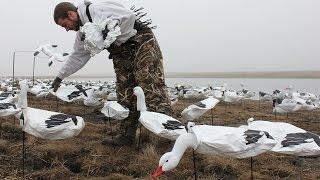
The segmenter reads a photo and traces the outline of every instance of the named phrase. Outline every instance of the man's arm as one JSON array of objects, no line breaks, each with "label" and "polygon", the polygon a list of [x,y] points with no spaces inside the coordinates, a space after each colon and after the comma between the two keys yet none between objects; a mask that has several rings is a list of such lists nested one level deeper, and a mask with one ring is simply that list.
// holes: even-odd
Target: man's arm
[{"label": "man's arm", "polygon": [[87,63],[90,58],[90,53],[84,49],[84,43],[85,42],[81,41],[81,34],[82,33],[78,32],[77,33],[76,39],[74,45],[74,50],[72,54],[70,55],[68,59],[60,70],[57,76],[52,84],[52,86],[54,89],[55,92],[59,87],[62,80],[67,77],[75,73],[79,70]]},{"label": "man's arm", "polygon": [[89,52],[84,49],[84,43],[85,42],[81,41],[81,33],[79,32],[78,31],[77,36],[74,45],[74,49],[73,53],[69,56],[68,60],[66,61],[64,65],[60,70],[57,76],[58,77],[61,79],[63,79],[73,74],[79,70],[87,63],[90,58],[90,56]]}]

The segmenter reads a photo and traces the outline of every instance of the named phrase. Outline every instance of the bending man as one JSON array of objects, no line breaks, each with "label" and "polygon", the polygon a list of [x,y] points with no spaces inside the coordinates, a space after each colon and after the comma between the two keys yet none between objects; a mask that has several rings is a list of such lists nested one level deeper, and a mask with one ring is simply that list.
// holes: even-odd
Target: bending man
[{"label": "bending man", "polygon": [[[110,52],[109,59],[113,59],[114,68],[116,75],[116,87],[118,102],[130,110],[129,117],[122,122],[121,127],[121,134],[116,137],[114,141],[115,145],[134,145],[136,131],[138,123],[139,114],[136,110],[136,99],[133,93],[134,86],[141,86],[145,93],[147,105],[150,111],[161,112],[167,114],[171,114],[172,110],[170,106],[170,100],[166,89],[163,66],[163,58],[159,46],[153,33],[149,27],[145,26],[141,22],[137,20],[136,16],[131,10],[127,9],[122,5],[118,3],[110,1],[103,2],[82,3],[77,7],[68,2],[59,3],[55,8],[54,15],[54,19],[56,23],[67,30],[77,31],[74,46],[74,50],[65,64],[60,70],[52,85],[55,91],[59,88],[61,81],[65,78],[76,72],[86,64],[90,58],[90,52],[84,49],[84,36],[79,30],[81,26],[88,22],[92,22],[95,18],[103,16],[117,21],[120,28],[121,34],[117,37],[115,42],[107,49]],[[110,138],[106,138],[102,143],[109,144],[114,143]]]}]

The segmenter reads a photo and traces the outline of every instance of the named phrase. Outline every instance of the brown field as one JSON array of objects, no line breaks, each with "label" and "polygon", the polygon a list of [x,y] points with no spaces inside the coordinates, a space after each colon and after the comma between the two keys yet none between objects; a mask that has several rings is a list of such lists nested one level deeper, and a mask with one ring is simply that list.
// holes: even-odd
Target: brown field
[{"label": "brown field", "polygon": [[[49,97],[45,99],[38,99],[29,95],[29,106],[44,109],[83,116],[87,125],[78,136],[70,139],[55,141],[49,141],[36,138],[30,135],[26,135],[25,179],[146,179],[150,179],[150,175],[157,166],[160,156],[164,153],[171,150],[173,142],[155,136],[142,127],[141,142],[140,147],[110,147],[101,144],[101,140],[106,134],[110,135],[109,123],[105,124],[106,120],[99,111],[92,108],[85,107],[80,103],[74,103],[70,104],[59,101],[58,106],[54,97]],[[288,122],[316,134],[320,134],[320,111],[305,112],[307,111],[293,113],[288,116],[283,115],[275,117],[271,112],[271,102],[263,102],[259,112],[259,101],[247,101],[243,104],[229,104],[219,103],[212,112],[213,117],[209,111],[199,119],[199,123],[211,124],[212,120],[214,125],[238,126],[246,123],[247,119],[251,117],[258,119]],[[300,158],[293,156],[273,153],[269,152],[253,158],[253,179],[320,179],[320,158]],[[0,179],[22,179],[22,132],[17,120],[12,117],[0,118]],[[250,159],[236,159],[224,157],[196,154],[196,162],[198,179],[251,179]],[[192,150],[187,150],[180,163],[176,169],[163,175],[158,179],[193,179],[193,165]],[[183,121],[178,115],[183,109],[196,100],[181,100],[173,107],[177,118]],[[112,121],[112,128],[115,133],[120,122]],[[137,130],[137,137],[141,131]]]}]

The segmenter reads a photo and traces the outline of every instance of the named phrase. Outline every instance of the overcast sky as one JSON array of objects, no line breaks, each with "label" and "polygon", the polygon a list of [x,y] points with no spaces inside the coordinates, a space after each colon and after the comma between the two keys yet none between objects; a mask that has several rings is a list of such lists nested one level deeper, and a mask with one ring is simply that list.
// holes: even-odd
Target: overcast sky
[{"label": "overcast sky", "polygon": [[[191,0],[138,0],[134,1],[120,0],[129,7],[133,4],[144,7],[148,13],[148,15],[158,27],[155,32],[163,53],[166,72],[211,72],[234,71],[255,71],[294,70],[320,70],[320,0],[314,0]],[[75,33],[66,31],[54,23],[53,16],[53,11],[56,4],[63,1],[57,0],[11,0],[0,6],[0,14],[1,30],[0,37],[1,43],[0,56],[1,76],[12,75],[12,55],[14,51],[31,51],[41,44],[51,43],[58,44],[65,52],[71,52],[74,43]],[[114,73],[112,61],[107,59],[107,52],[103,52],[90,60],[88,64],[75,75],[101,75]],[[32,53],[16,53],[16,75],[32,75],[32,64],[33,58]],[[52,68],[48,68],[46,59],[37,59],[36,70],[36,75],[55,75],[63,63],[55,63]],[[77,5],[81,0],[72,0]]]}]

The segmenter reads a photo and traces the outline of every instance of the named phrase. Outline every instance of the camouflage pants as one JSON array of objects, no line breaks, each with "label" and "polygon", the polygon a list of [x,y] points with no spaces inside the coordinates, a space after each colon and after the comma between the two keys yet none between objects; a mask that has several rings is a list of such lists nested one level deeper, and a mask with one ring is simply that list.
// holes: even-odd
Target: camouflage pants
[{"label": "camouflage pants", "polygon": [[129,117],[124,122],[121,129],[124,129],[128,136],[135,136],[135,132],[138,124],[139,113],[136,109],[136,98],[133,92],[133,87],[139,86],[144,90],[147,107],[149,111],[161,112],[170,115],[173,113],[170,104],[170,99],[167,92],[165,82],[163,66],[163,58],[158,44],[151,29],[147,28],[139,31],[135,36],[131,38],[124,44],[119,47],[112,47],[108,49],[113,62],[117,80],[116,87],[118,102],[125,107],[129,108],[130,112]]}]

